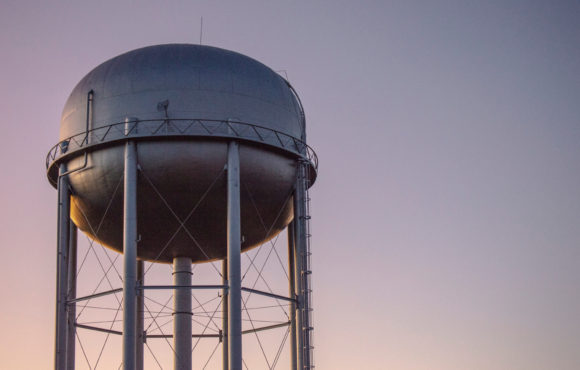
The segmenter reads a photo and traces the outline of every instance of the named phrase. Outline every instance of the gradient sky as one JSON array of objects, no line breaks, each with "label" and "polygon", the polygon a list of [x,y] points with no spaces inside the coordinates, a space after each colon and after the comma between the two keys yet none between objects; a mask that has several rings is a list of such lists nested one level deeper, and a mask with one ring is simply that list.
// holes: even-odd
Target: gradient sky
[{"label": "gradient sky", "polygon": [[309,141],[320,157],[320,177],[312,191],[316,364],[318,369],[480,370],[572,370],[580,368],[580,5],[575,1],[296,1],[292,2],[142,1],[1,1],[0,6],[0,109],[2,113],[0,245],[0,298],[0,369],[50,369],[53,353],[56,219],[56,193],[45,178],[44,155],[57,141],[61,108],[75,84],[96,65],[123,52],[147,45],[177,42],[198,43],[200,17],[204,17],[203,43],[240,52],[286,73],[306,107]]}]

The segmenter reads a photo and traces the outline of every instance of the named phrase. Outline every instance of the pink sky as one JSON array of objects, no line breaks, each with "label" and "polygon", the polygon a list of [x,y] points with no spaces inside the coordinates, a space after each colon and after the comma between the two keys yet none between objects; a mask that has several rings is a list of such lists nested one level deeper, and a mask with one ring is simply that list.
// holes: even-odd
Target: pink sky
[{"label": "pink sky", "polygon": [[[75,84],[96,65],[127,50],[160,43],[199,42],[199,17],[204,16],[203,43],[247,54],[276,70],[285,70],[306,108],[309,143],[320,157],[320,176],[312,192],[316,366],[320,369],[469,370],[481,369],[570,370],[580,368],[580,226],[580,22],[580,5],[573,2],[493,1],[468,3],[457,1],[421,2],[342,1],[292,2],[157,2],[151,1],[53,2],[4,0],[0,6],[0,105],[2,113],[2,176],[0,247],[1,254],[0,369],[50,369],[53,355],[56,218],[56,193],[45,178],[44,157],[57,140],[61,108]],[[102,369],[120,360],[112,347],[104,355]],[[266,368],[258,353],[252,359],[256,369]],[[86,339],[89,346],[98,346],[98,340]]]}]

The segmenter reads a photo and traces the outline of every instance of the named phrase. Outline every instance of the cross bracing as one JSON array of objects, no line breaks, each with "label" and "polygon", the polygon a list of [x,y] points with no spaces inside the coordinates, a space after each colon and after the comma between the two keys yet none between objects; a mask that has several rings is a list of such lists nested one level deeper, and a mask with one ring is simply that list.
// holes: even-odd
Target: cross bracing
[{"label": "cross bracing", "polygon": [[[243,363],[246,368],[286,368],[289,362],[280,360],[287,357],[291,325],[288,302],[298,303],[296,297],[288,296],[287,287],[290,275],[283,262],[289,240],[284,233],[244,254],[242,311],[243,315],[244,354]],[[87,239],[83,244],[84,250],[78,257],[79,264],[75,275],[80,283],[82,278],[90,276],[91,284],[79,284],[74,297],[68,300],[69,305],[74,303],[77,310],[74,324],[79,349],[76,362],[79,368],[109,368],[108,359],[114,357],[114,353],[119,351],[118,338],[123,335],[120,314],[123,299],[120,286],[123,282],[119,254],[113,252],[91,239]],[[193,273],[197,284],[189,286],[194,304],[191,316],[194,342],[192,349],[196,365],[200,368],[222,368],[221,359],[216,354],[225,341],[221,323],[224,316],[221,310],[224,300],[224,286],[214,282],[224,276],[215,263],[193,265]],[[144,298],[143,308],[145,361],[161,368],[171,368],[167,354],[176,354],[170,341],[172,316],[171,301],[176,287],[163,280],[163,276],[171,275],[171,266],[144,262],[143,270],[145,283],[137,288]],[[90,226],[94,235],[98,235],[100,225]],[[192,234],[192,247],[204,248],[196,243]],[[262,222],[265,234],[269,232],[269,227]],[[85,344],[95,341],[102,343],[98,346]],[[262,356],[249,356],[248,353],[261,353]],[[94,273],[99,272],[102,276],[95,280]],[[290,202],[292,194],[285,200]]]}]

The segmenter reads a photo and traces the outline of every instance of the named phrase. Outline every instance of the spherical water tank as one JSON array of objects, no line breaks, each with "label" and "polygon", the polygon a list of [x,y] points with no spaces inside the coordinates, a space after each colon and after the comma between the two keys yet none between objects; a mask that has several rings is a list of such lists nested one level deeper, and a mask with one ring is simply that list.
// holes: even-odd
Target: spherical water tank
[{"label": "spherical water tank", "polygon": [[246,250],[267,241],[285,228],[292,218],[292,193],[297,174],[298,161],[305,160],[314,168],[311,151],[304,143],[304,116],[298,97],[288,82],[266,66],[244,55],[214,47],[182,44],[171,44],[147,47],[126,53],[104,62],[84,77],[73,90],[63,110],[59,143],[49,154],[47,161],[49,179],[55,184],[60,163],[66,163],[72,195],[71,216],[75,224],[92,238],[122,253],[124,144],[125,140],[136,140],[139,170],[138,187],[138,255],[141,259],[170,263],[173,258],[186,256],[197,262],[224,258],[226,254],[226,167],[228,141],[238,140],[240,147],[242,249]]}]

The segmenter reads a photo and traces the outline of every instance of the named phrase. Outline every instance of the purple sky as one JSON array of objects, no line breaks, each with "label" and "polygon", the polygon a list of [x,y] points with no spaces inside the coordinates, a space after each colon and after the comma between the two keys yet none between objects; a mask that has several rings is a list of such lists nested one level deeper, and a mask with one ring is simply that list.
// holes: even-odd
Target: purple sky
[{"label": "purple sky", "polygon": [[3,1],[0,5],[0,109],[3,115],[0,159],[4,170],[1,196],[0,269],[4,282],[0,288],[0,369],[50,369],[53,351],[56,217],[56,193],[45,178],[44,156],[57,141],[61,108],[75,84],[96,65],[127,50],[160,43],[199,42],[199,17],[204,16],[203,43],[247,54],[276,70],[285,70],[306,107],[309,141],[320,157],[320,176],[312,192],[316,366],[321,369],[469,370],[483,369],[580,369],[580,21],[579,2],[501,1],[425,1],[210,2],[106,1],[81,2]]}]

